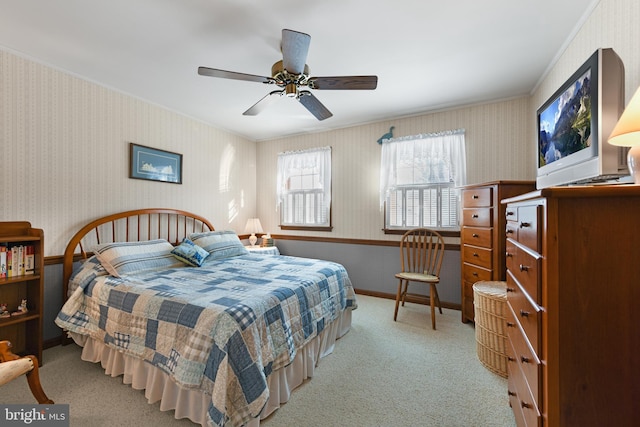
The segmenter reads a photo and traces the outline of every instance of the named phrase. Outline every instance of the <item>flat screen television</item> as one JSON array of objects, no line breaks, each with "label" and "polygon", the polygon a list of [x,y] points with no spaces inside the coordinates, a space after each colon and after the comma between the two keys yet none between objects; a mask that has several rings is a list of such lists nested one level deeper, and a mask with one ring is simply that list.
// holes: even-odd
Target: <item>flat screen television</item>
[{"label": "flat screen television", "polygon": [[537,188],[573,184],[592,184],[600,182],[610,182],[623,181],[629,174],[626,164],[626,149],[608,144],[607,139],[624,108],[624,66],[617,54],[611,48],[602,48],[595,51],[592,55],[537,111]]}]

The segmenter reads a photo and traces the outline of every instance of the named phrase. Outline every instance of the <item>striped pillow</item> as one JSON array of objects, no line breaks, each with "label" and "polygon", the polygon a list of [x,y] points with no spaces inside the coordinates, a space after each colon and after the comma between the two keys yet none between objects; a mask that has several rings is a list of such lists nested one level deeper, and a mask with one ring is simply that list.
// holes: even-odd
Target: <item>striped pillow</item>
[{"label": "striped pillow", "polygon": [[234,230],[225,230],[221,231],[214,231],[190,234],[189,239],[210,253],[210,259],[218,259],[248,254],[248,251],[241,242]]},{"label": "striped pillow", "polygon": [[173,245],[166,240],[161,239],[139,242],[120,242],[97,245],[93,250],[95,255],[106,270],[112,275],[117,277],[149,271],[184,267],[183,263],[172,255]]}]

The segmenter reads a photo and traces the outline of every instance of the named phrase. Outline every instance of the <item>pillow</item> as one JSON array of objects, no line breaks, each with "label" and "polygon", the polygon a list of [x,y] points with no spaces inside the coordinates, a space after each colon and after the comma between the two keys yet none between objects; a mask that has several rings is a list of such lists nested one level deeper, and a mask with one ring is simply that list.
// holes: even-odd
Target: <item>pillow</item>
[{"label": "pillow", "polygon": [[209,256],[209,252],[197,245],[192,241],[187,238],[184,238],[181,244],[173,249],[171,252],[176,258],[189,265],[196,267],[200,267],[203,263],[205,259]]},{"label": "pillow", "polygon": [[185,266],[172,255],[173,245],[166,240],[162,239],[141,242],[120,242],[97,245],[93,250],[95,255],[106,270],[112,275],[118,277],[126,275],[149,271],[175,268]]},{"label": "pillow", "polygon": [[244,247],[236,233],[232,230],[225,230],[221,231],[214,231],[199,233],[194,233],[189,236],[189,239],[209,253],[212,259],[218,259],[249,254],[248,250]]}]

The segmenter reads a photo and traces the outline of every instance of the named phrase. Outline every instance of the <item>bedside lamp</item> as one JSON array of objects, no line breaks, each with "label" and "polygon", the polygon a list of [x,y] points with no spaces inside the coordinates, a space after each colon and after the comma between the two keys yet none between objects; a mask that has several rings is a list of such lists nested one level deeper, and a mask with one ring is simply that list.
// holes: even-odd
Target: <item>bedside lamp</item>
[{"label": "bedside lamp", "polygon": [[250,218],[247,222],[244,232],[245,234],[250,233],[249,241],[252,247],[256,246],[257,239],[258,239],[255,233],[262,233],[263,231],[259,218]]},{"label": "bedside lamp", "polygon": [[618,121],[609,137],[608,142],[613,145],[631,147],[628,153],[627,160],[630,173],[633,178],[636,185],[640,184],[640,87],[634,95]]}]

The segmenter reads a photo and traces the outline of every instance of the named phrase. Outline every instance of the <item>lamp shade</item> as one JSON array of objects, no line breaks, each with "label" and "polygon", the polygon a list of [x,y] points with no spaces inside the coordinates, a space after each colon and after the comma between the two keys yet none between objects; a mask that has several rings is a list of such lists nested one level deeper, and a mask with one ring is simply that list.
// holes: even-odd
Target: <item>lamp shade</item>
[{"label": "lamp shade", "polygon": [[608,140],[609,143],[613,145],[631,147],[627,154],[627,162],[630,173],[633,178],[636,185],[640,185],[640,87],[633,96],[614,128]]},{"label": "lamp shade", "polygon": [[259,218],[249,218],[245,227],[244,233],[249,234],[262,233],[263,231]]},{"label": "lamp shade", "polygon": [[613,145],[630,147],[640,145],[640,87],[634,95],[618,121],[609,137],[608,142]]}]

